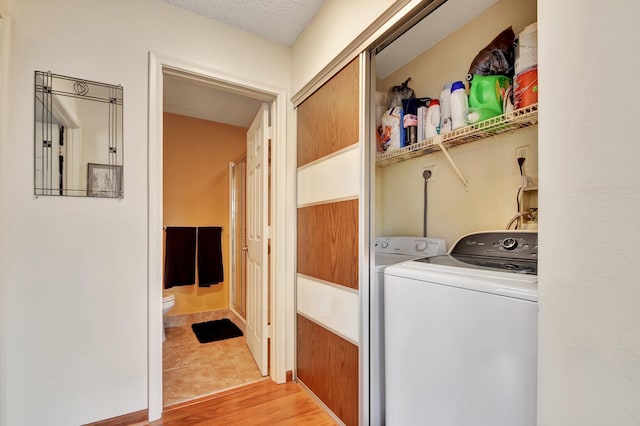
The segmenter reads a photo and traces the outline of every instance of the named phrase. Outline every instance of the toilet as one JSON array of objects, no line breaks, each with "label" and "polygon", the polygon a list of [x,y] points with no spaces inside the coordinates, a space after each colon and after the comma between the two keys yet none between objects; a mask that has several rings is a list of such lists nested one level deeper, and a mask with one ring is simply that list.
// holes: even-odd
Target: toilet
[{"label": "toilet", "polygon": [[165,328],[165,321],[166,315],[172,308],[175,304],[175,295],[171,293],[167,292],[163,292],[163,325],[162,329],[163,335],[162,334],[163,340],[163,342],[166,341]]}]

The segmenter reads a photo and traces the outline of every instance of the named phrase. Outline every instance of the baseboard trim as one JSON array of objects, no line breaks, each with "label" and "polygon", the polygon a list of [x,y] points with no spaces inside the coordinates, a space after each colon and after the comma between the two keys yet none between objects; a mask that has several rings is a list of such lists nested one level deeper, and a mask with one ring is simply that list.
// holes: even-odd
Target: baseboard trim
[{"label": "baseboard trim", "polygon": [[337,424],[341,426],[345,426],[345,424],[326,404],[312,391],[300,380],[298,378],[297,382],[300,386],[309,396],[312,399],[317,403],[319,407],[323,409]]},{"label": "baseboard trim", "polygon": [[144,409],[139,411],[103,420],[83,425],[84,426],[125,426],[144,425],[148,424],[148,410]]}]

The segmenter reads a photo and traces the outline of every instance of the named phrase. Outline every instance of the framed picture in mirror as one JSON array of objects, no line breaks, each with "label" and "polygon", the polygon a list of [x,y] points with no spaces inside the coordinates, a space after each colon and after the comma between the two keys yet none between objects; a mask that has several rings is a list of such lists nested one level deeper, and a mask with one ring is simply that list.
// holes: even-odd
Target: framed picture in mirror
[{"label": "framed picture in mirror", "polygon": [[117,198],[122,198],[122,166],[103,164],[88,163],[87,180],[87,196],[94,197]]}]

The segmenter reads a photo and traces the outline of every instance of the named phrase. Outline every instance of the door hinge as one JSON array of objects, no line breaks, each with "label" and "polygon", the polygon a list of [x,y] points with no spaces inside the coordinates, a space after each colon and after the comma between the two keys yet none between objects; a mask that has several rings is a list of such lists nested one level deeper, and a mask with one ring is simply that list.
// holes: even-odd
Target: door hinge
[{"label": "door hinge", "polygon": [[274,127],[271,126],[267,127],[267,137],[268,139],[272,139],[273,137],[273,128]]},{"label": "door hinge", "polygon": [[270,324],[266,326],[266,332],[267,338],[272,338],[272,328]]},{"label": "door hinge", "polygon": [[265,231],[266,235],[267,238],[270,239],[272,238],[272,230],[271,226],[267,226]]}]

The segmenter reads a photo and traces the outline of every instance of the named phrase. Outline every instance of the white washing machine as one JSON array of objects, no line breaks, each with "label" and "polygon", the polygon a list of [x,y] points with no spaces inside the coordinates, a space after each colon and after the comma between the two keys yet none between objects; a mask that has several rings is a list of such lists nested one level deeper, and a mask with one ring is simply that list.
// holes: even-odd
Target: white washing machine
[{"label": "white washing machine", "polygon": [[379,237],[375,239],[375,272],[371,290],[370,324],[371,332],[370,342],[371,346],[371,374],[370,378],[371,394],[370,402],[371,410],[371,425],[384,425],[384,319],[383,299],[384,293],[384,269],[390,265],[409,260],[446,254],[446,241],[442,239],[419,237],[397,236],[395,237]]},{"label": "white washing machine", "polygon": [[386,425],[491,426],[534,426],[536,422],[537,330],[537,233],[533,231],[491,231],[466,235],[452,247],[448,255],[408,261],[387,267],[384,272],[385,330],[385,411]]}]

